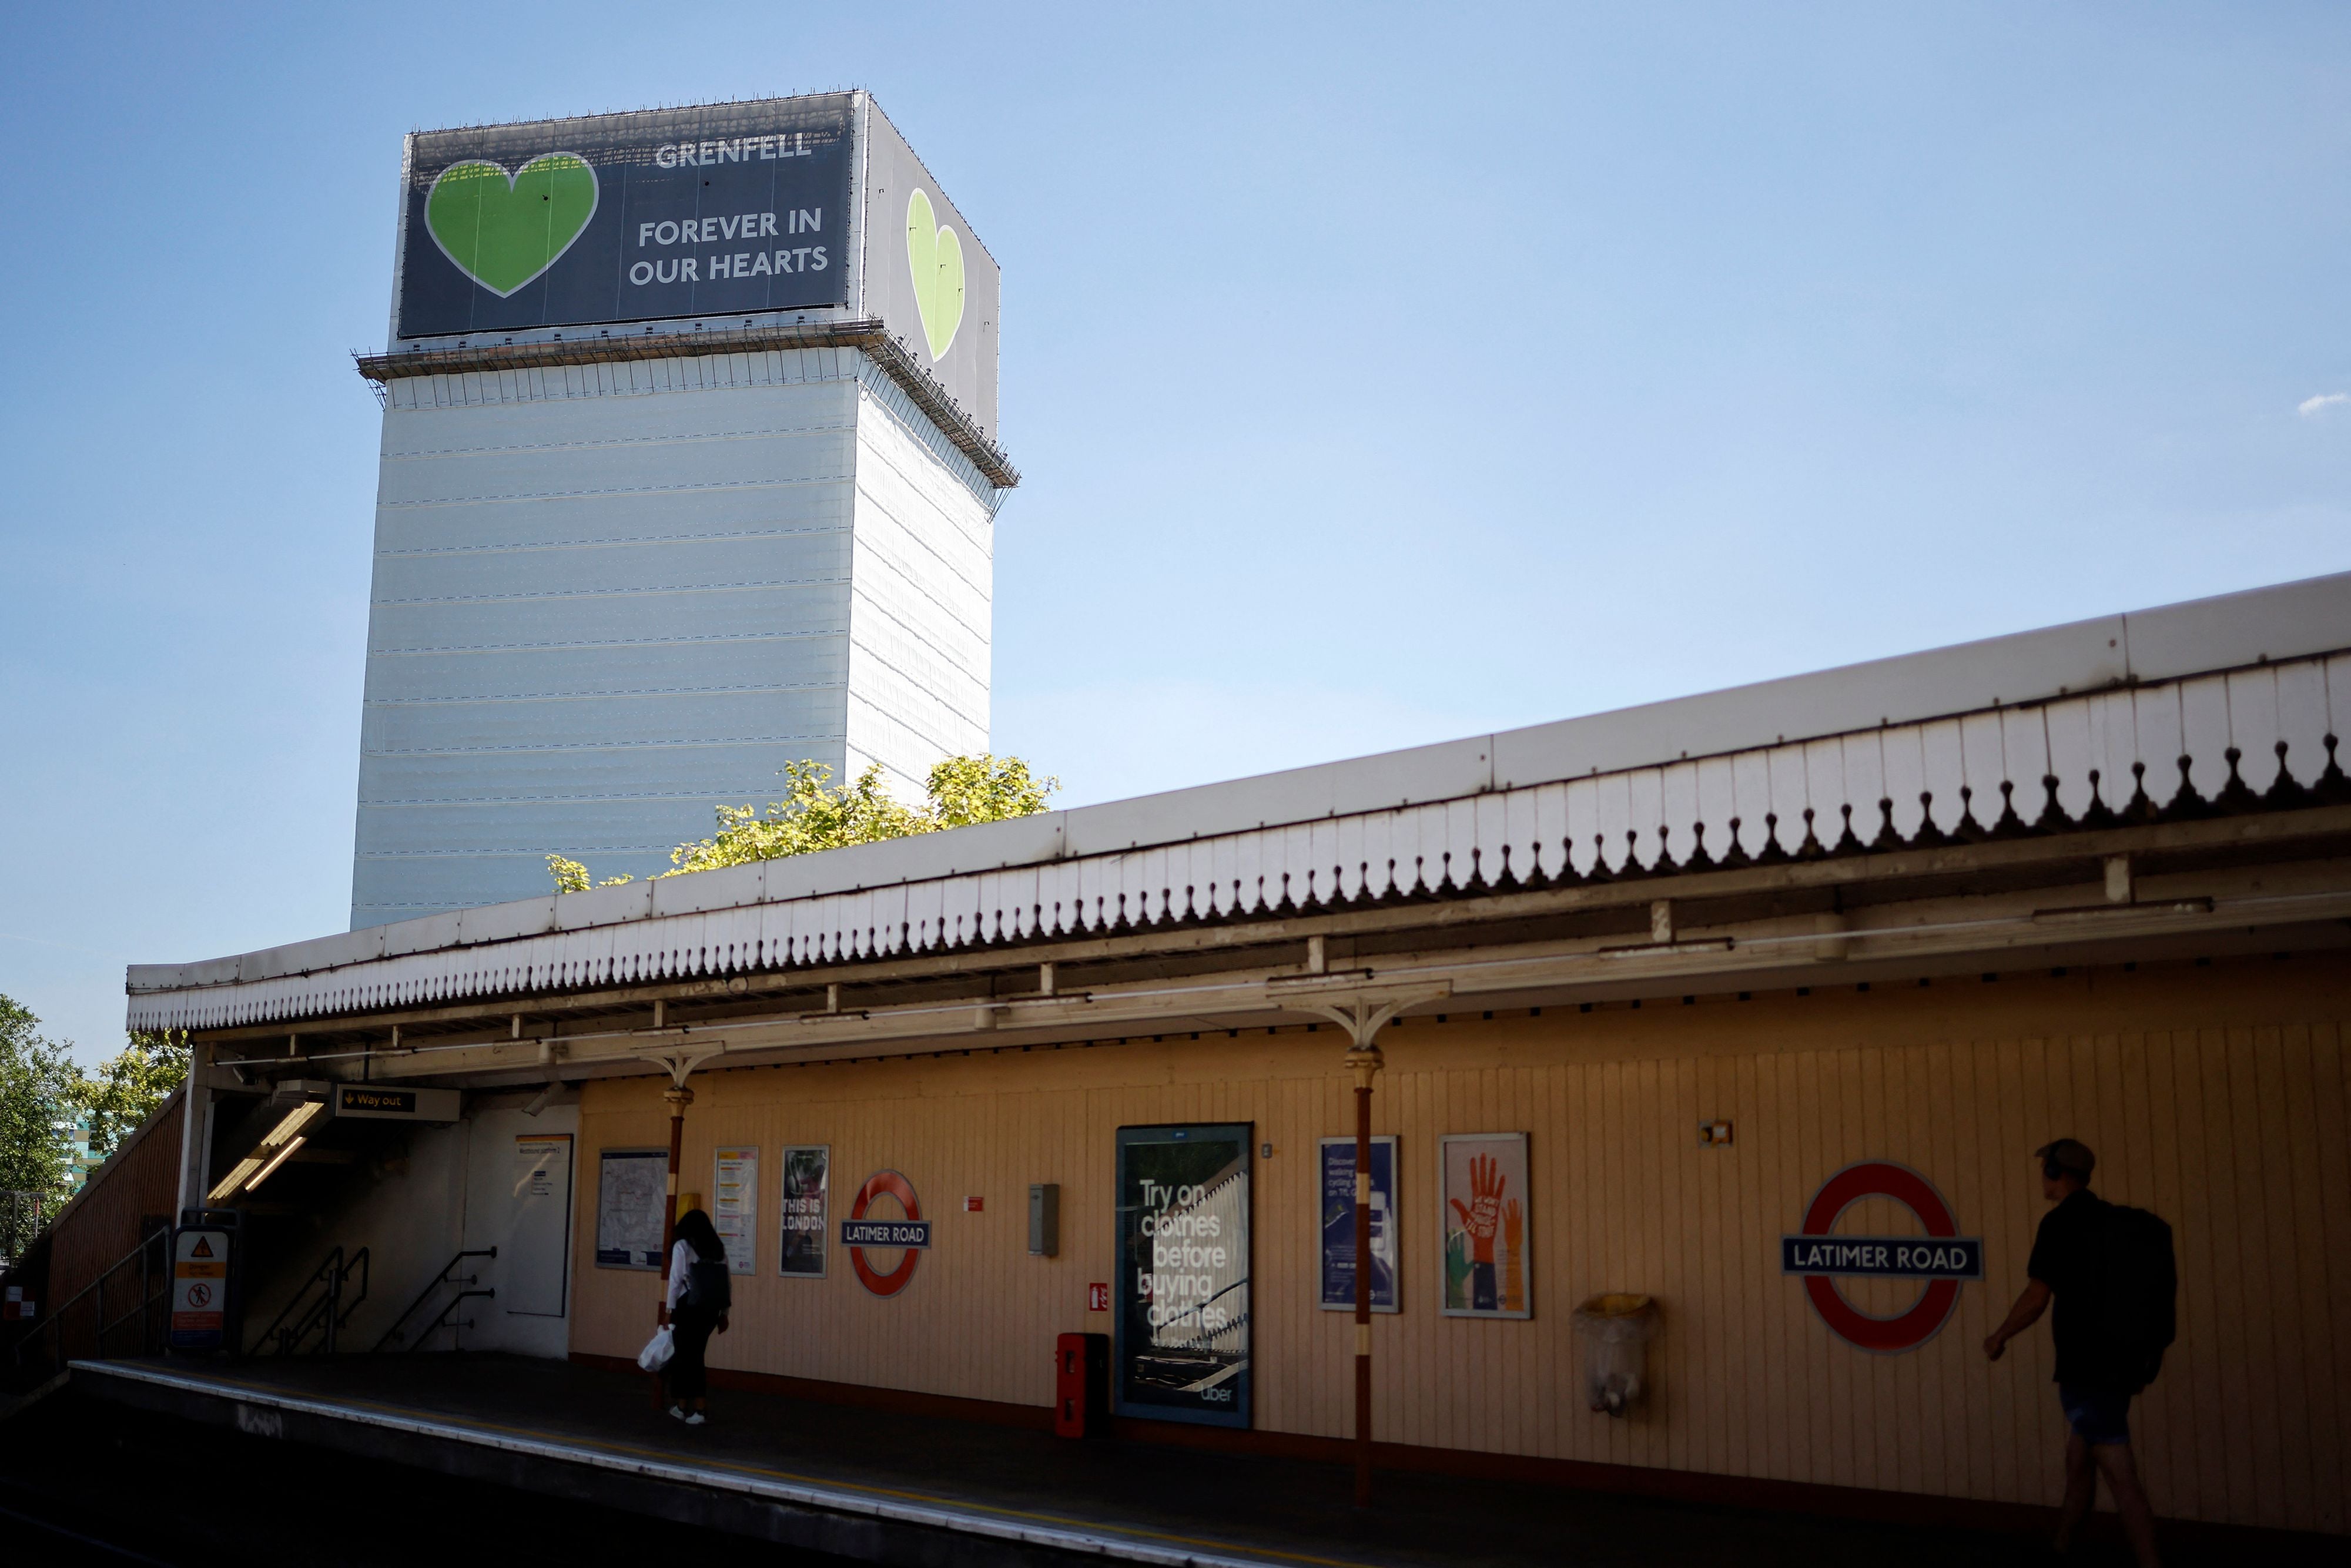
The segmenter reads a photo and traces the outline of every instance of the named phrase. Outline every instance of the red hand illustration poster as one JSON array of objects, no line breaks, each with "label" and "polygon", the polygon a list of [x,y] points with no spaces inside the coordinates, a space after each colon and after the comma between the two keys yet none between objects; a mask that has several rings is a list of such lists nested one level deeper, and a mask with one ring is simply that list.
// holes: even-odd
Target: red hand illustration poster
[{"label": "red hand illustration poster", "polygon": [[1525,1319],[1531,1316],[1531,1273],[1527,1260],[1531,1197],[1525,1134],[1450,1134],[1440,1139],[1440,1218],[1443,1238],[1443,1315]]}]

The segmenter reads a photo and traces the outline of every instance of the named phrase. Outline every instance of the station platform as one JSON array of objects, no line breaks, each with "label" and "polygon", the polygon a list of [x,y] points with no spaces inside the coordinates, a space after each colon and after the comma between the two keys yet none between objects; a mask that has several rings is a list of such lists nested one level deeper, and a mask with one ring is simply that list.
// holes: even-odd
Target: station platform
[{"label": "station platform", "polygon": [[576,1364],[491,1355],[441,1354],[205,1364],[163,1359],[73,1363],[75,1395],[244,1433],[646,1515],[858,1562],[982,1568],[1068,1563],[1081,1558],[1187,1568],[1410,1568],[1670,1563],[2008,1564],[2037,1545],[2012,1534],[1827,1519],[1462,1477],[1380,1471],[1374,1507],[1354,1510],[1344,1467],[1132,1441],[1058,1439],[1050,1433],[716,1388],[710,1426],[685,1428],[653,1405],[646,1377]]}]

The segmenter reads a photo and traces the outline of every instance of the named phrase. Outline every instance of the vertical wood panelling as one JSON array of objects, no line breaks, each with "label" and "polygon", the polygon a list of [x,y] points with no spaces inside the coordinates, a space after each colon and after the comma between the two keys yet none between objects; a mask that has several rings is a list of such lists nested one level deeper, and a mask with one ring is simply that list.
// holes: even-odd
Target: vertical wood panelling
[{"label": "vertical wood panelling", "polygon": [[[2030,1150],[2053,1136],[2080,1136],[2100,1154],[2098,1188],[2173,1223],[2181,1272],[2180,1341],[2133,1417],[2140,1460],[2163,1512],[2215,1521],[2343,1531],[2351,1455],[2343,1344],[2351,1322],[2351,1184],[2343,1139],[2350,987],[2317,964],[2261,962],[1790,994],[1408,1022],[1386,1034],[1374,1127],[1398,1137],[1404,1312],[1374,1322],[1376,1435],[1395,1442],[2046,1504],[2057,1500],[2062,1438],[2045,1327],[1988,1364],[1979,1345],[2017,1291],[2043,1203]],[[684,1143],[688,1188],[705,1190],[715,1144],[761,1147],[759,1276],[738,1283],[736,1331],[713,1344],[718,1365],[1033,1406],[1050,1399],[1051,1335],[1110,1325],[1083,1308],[1086,1283],[1111,1278],[1113,1131],[1122,1124],[1246,1120],[1274,1155],[1253,1161],[1257,1425],[1332,1437],[1352,1431],[1349,1318],[1318,1309],[1316,1141],[1352,1130],[1343,1039],[1326,1027],[815,1068],[740,1070],[699,1076]],[[1987,1249],[1987,1281],[1966,1286],[1942,1333],[1908,1355],[1865,1355],[1832,1335],[1778,1264],[1777,1242],[1830,1173],[1861,1158],[1892,1158],[1926,1173]],[[863,1291],[837,1248],[821,1282],[774,1276],[778,1149],[788,1142],[831,1145],[835,1222],[867,1174],[889,1166],[916,1183],[936,1239],[904,1294],[885,1301]],[[1531,1322],[1442,1317],[1437,1140],[1447,1133],[1527,1132]],[[650,1081],[591,1082],[583,1105],[578,1350],[631,1354],[651,1324],[654,1281],[592,1267],[596,1149],[662,1142],[666,1127]],[[1601,1290],[1648,1291],[1663,1309],[1647,1401],[1621,1420],[1585,1410],[1572,1308]],[[1062,1255],[1025,1254],[1025,1191],[1032,1180],[1062,1184]],[[1851,1291],[1871,1312],[1907,1307],[1909,1289],[1886,1281]],[[1698,1145],[1699,1119],[1731,1120],[1730,1147]],[[1900,1225],[1898,1207],[1872,1203],[1866,1225]]]}]

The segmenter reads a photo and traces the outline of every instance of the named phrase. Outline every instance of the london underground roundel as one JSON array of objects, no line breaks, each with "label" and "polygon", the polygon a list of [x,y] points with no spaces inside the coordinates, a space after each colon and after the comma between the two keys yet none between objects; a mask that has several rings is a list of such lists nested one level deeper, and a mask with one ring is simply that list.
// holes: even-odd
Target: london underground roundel
[{"label": "london underground roundel", "polygon": [[[897,1294],[913,1279],[921,1252],[930,1247],[930,1223],[922,1218],[917,1196],[912,1183],[899,1172],[885,1169],[871,1176],[856,1193],[850,1216],[840,1223],[840,1241],[849,1251],[852,1266],[861,1282],[872,1293],[886,1297]],[[903,1250],[897,1265],[885,1273],[873,1266],[865,1256],[867,1249]],[[900,1219],[868,1216],[876,1198],[890,1198],[902,1212]]]},{"label": "london underground roundel", "polygon": [[[1782,1236],[1782,1274],[1802,1277],[1813,1307],[1830,1330],[1862,1350],[1902,1354],[1924,1344],[1940,1330],[1956,1304],[1961,1281],[1983,1279],[1981,1239],[1961,1236],[1949,1207],[1924,1175],[1891,1161],[1865,1161],[1844,1167],[1825,1180],[1810,1202],[1800,1232]],[[1925,1234],[1896,1237],[1836,1233],[1837,1222],[1853,1204],[1874,1196],[1890,1198],[1912,1211]],[[1854,1305],[1836,1285],[1839,1278],[1906,1279],[1927,1281],[1912,1306],[1892,1316],[1877,1316]]]}]

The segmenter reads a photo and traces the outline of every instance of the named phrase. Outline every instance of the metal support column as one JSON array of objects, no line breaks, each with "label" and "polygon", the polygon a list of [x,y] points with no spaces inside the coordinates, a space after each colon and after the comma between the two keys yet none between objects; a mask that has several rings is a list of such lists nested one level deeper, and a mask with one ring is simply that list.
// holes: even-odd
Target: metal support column
[{"label": "metal support column", "polygon": [[1354,1159],[1354,1312],[1355,1333],[1354,1379],[1354,1505],[1367,1508],[1371,1500],[1372,1407],[1371,1337],[1373,1273],[1372,1267],[1372,1103],[1374,1078],[1384,1064],[1378,1046],[1366,1042],[1349,1050],[1344,1061],[1354,1078],[1355,1118]]},{"label": "metal support column", "polygon": [[676,1204],[680,1189],[683,1121],[687,1108],[694,1101],[694,1092],[681,1082],[664,1092],[664,1098],[670,1107],[670,1124],[663,1242],[664,1281],[666,1288],[677,1219]]},{"label": "metal support column", "polygon": [[1356,1109],[1354,1249],[1354,1502],[1359,1508],[1370,1505],[1373,1434],[1371,1271],[1371,1174],[1372,1101],[1374,1079],[1384,1066],[1384,1058],[1375,1041],[1378,1031],[1406,1007],[1444,993],[1435,989],[1391,995],[1391,999],[1376,1003],[1358,994],[1345,1003],[1308,1003],[1302,1008],[1337,1023],[1349,1036],[1350,1047],[1343,1061],[1353,1079]]},{"label": "metal support column", "polygon": [[[672,1076],[672,1085],[662,1095],[669,1106],[670,1123],[660,1277],[663,1282],[664,1304],[657,1315],[666,1322],[666,1301],[674,1245],[682,1157],[683,1125],[685,1111],[694,1102],[695,1094],[685,1082],[694,1067],[717,1052],[714,1050],[679,1051],[645,1058],[662,1066]],[[662,1380],[656,1374],[653,1385],[656,1406],[662,1400]]]},{"label": "metal support column", "polygon": [[194,1041],[191,1046],[188,1071],[183,1086],[183,1129],[174,1222],[182,1211],[207,1206],[210,1177],[209,1157],[214,1093],[212,1084],[213,1074],[221,1071],[213,1065],[214,1048],[207,1041]]}]

